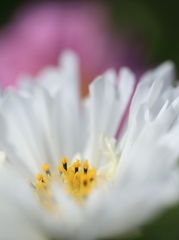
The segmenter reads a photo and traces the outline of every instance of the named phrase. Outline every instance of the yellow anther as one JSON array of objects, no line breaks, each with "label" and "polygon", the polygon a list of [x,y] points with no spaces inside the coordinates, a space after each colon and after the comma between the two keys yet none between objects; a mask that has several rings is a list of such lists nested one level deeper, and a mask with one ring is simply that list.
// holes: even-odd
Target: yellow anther
[{"label": "yellow anther", "polygon": [[82,165],[82,167],[84,168],[84,172],[86,175],[89,167],[88,160],[85,160]]},{"label": "yellow anther", "polygon": [[43,175],[40,173],[39,172],[36,176],[36,179],[40,181],[43,180]]},{"label": "yellow anther", "polygon": [[85,160],[82,165],[82,166],[84,169],[88,169],[89,167],[88,160]]},{"label": "yellow anther", "polygon": [[68,161],[68,159],[66,157],[62,156],[61,161],[62,164],[66,164]]},{"label": "yellow anther", "polygon": [[61,163],[63,164],[63,168],[67,171],[67,165],[68,159],[66,157],[62,156]]},{"label": "yellow anther", "polygon": [[76,160],[73,164],[73,165],[75,168],[79,168],[81,166],[80,161],[81,160],[76,159]]},{"label": "yellow anther", "polygon": [[49,165],[45,162],[43,166],[42,165],[42,169],[45,173],[46,172],[50,170],[50,165]]}]

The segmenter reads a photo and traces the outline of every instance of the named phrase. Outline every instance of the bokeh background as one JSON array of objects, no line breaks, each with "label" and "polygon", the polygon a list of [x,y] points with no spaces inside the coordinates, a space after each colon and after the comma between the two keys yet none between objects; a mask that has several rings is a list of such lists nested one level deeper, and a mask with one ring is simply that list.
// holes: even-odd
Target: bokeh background
[{"label": "bokeh background", "polygon": [[[2,0],[0,6],[0,84],[4,87],[15,83],[17,79],[21,74],[28,73],[35,75],[43,67],[47,65],[56,65],[60,52],[67,48],[71,48],[79,53],[81,64],[82,95],[87,95],[87,87],[94,77],[111,67],[118,69],[122,66],[129,66],[135,72],[138,80],[143,72],[149,68],[153,67],[162,62],[169,59],[175,62],[177,71],[179,70],[179,19],[178,15],[179,11],[179,1],[173,0],[168,1],[144,0],[105,0],[101,1],[95,0],[72,1],[68,0],[62,1],[48,1]],[[142,234],[132,235],[130,239],[175,240],[179,240],[179,207],[174,207],[165,213],[153,223],[140,229]]]},{"label": "bokeh background", "polygon": [[35,75],[43,66],[56,64],[61,51],[66,48],[71,48],[78,52],[81,62],[82,94],[87,94],[87,86],[95,77],[103,72],[110,67],[118,69],[122,66],[128,66],[135,72],[138,80],[143,72],[147,69],[153,67],[162,62],[169,59],[174,61],[178,70],[179,66],[179,50],[178,46],[179,38],[178,29],[179,25],[178,20],[178,16],[179,2],[175,0],[166,1],[142,0],[102,0],[88,0],[78,1],[72,0],[56,1],[10,0],[2,0],[0,7],[0,84],[4,87],[15,83],[18,76],[23,73],[28,73]]}]

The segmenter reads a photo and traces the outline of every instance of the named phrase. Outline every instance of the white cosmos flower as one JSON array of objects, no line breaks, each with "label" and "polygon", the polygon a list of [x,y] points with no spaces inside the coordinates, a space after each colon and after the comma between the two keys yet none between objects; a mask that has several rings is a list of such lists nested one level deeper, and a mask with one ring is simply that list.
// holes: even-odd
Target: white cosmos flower
[{"label": "white cosmos flower", "polygon": [[[178,115],[179,111],[179,88],[173,88],[172,84],[175,79],[173,64],[168,62],[145,74],[138,86],[132,101],[128,118],[123,126],[123,131],[119,132],[129,101],[134,89],[135,81],[135,75],[128,69],[123,67],[117,75],[112,69],[99,77],[91,84],[89,97],[84,100],[80,100],[79,89],[79,81],[78,60],[74,53],[66,52],[61,56],[59,66],[46,68],[32,81],[30,76],[25,76],[20,80],[18,90],[8,89],[1,94],[0,111],[0,147],[6,154],[7,160],[1,151],[0,188],[0,239],[36,240],[45,239],[85,239],[89,240],[128,234],[138,229],[167,206],[176,202],[179,197],[179,174],[177,166],[179,133]],[[76,185],[75,173],[70,175],[74,168],[65,172],[66,157],[70,166],[77,158],[82,162],[87,159],[90,167],[83,165],[85,173],[77,168],[81,183]],[[51,177],[44,174],[39,182],[35,180],[36,174],[41,173],[44,162],[48,172],[50,164]],[[62,170],[53,173],[61,158],[63,165]],[[69,187],[70,181],[77,192],[77,197]],[[25,178],[32,178],[31,187],[26,183]],[[37,187],[42,185],[43,192],[38,191]],[[90,178],[92,172],[94,179]],[[96,170],[92,169],[93,165]]]}]

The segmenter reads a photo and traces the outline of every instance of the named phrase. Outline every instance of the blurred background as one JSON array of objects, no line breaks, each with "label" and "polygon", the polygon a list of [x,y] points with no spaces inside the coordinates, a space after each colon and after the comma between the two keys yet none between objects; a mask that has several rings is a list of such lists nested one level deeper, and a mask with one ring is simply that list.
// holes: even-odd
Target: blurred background
[{"label": "blurred background", "polygon": [[[79,54],[81,62],[82,96],[87,94],[87,87],[94,77],[111,67],[118,69],[122,66],[128,66],[136,73],[137,79],[147,69],[155,66],[163,61],[170,59],[174,61],[178,72],[179,68],[179,32],[178,34],[179,24],[178,14],[179,10],[179,1],[173,0],[168,1],[144,0],[106,0],[100,1],[96,0],[70,1],[71,0],[60,1],[6,0],[2,0],[0,8],[0,84],[4,87],[15,83],[18,76],[23,73],[29,73],[34,75],[43,67],[50,64],[55,65],[58,60],[59,55],[65,48],[72,48]],[[131,237],[135,239],[158,239],[166,240],[170,239],[179,240],[179,207],[175,207],[168,211],[148,227],[143,228],[140,235]]]},{"label": "blurred background", "polygon": [[96,0],[70,1],[71,0],[60,1],[6,0],[2,0],[0,10],[0,84],[5,87],[14,83],[19,75],[26,72],[36,74],[40,68],[48,64],[56,64],[61,51],[66,48],[71,48],[78,52],[81,61],[82,93],[84,96],[87,92],[87,85],[92,81],[95,76],[103,72],[110,67],[118,69],[122,66],[128,66],[135,72],[138,77],[147,69],[156,65],[168,59],[172,59],[179,68],[179,50],[178,46],[179,38],[178,29],[179,25],[178,16],[179,2],[175,0],[166,1],[138,0],[124,0],[100,1]]}]

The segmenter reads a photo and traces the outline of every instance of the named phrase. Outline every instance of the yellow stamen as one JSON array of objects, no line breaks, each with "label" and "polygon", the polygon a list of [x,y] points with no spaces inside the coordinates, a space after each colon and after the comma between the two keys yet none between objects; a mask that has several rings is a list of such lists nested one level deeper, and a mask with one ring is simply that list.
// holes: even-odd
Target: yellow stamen
[{"label": "yellow stamen", "polygon": [[79,167],[81,166],[80,161],[81,160],[76,159],[76,160],[73,164],[73,165],[75,169],[75,173],[78,172]]},{"label": "yellow stamen", "polygon": [[43,180],[43,175],[40,173],[39,172],[36,176],[36,179],[40,181]]},{"label": "yellow stamen", "polygon": [[84,169],[84,173],[87,173],[89,167],[88,160],[85,160],[82,165],[82,166]]},{"label": "yellow stamen", "polygon": [[36,177],[37,182],[32,183],[31,179],[26,179],[29,185],[33,188],[34,194],[35,194],[37,198],[44,207],[50,209],[54,209],[54,204],[53,196],[50,185],[51,179],[55,179],[58,183],[58,180],[65,188],[67,193],[71,194],[73,196],[77,199],[82,200],[87,196],[93,187],[96,183],[96,171],[95,167],[94,167],[90,169],[89,167],[88,160],[85,160],[82,165],[83,171],[81,168],[80,170],[81,164],[79,159],[77,159],[71,166],[67,167],[67,164],[68,160],[66,157],[62,157],[61,162],[63,164],[58,164],[57,167],[57,171],[53,171],[52,174],[46,174],[48,173],[50,169],[50,165],[46,163],[42,166],[42,170],[47,173],[44,175],[40,173],[37,174]]},{"label": "yellow stamen", "polygon": [[49,165],[45,162],[43,166],[42,167],[42,171],[47,172],[50,170],[50,165]]},{"label": "yellow stamen", "polygon": [[68,159],[66,157],[62,156],[61,161],[62,164],[68,163]]},{"label": "yellow stamen", "polygon": [[119,159],[115,152],[115,143],[114,139],[109,139],[104,135],[102,135],[101,140],[101,147],[104,154],[108,159],[109,163],[101,167],[96,173],[96,167],[90,168],[88,161],[89,160],[85,160],[81,165],[79,158],[71,165],[67,167],[68,159],[65,157],[63,155],[60,161],[55,170],[50,173],[50,166],[46,162],[42,167],[42,169],[45,174],[38,173],[36,176],[36,182],[32,182],[31,179],[26,179],[33,192],[37,199],[41,204],[44,208],[54,212],[58,206],[55,201],[56,200],[52,190],[51,185],[52,180],[55,180],[58,185],[59,182],[59,187],[64,186],[65,192],[81,202],[83,202],[90,192],[94,187],[100,185],[104,181],[110,181],[114,175],[116,170]]},{"label": "yellow stamen", "polygon": [[80,161],[81,160],[76,159],[76,160],[73,164],[73,165],[75,168],[79,168],[81,166]]},{"label": "yellow stamen", "polygon": [[61,163],[63,164],[63,168],[67,171],[67,165],[68,159],[66,157],[62,156]]}]

